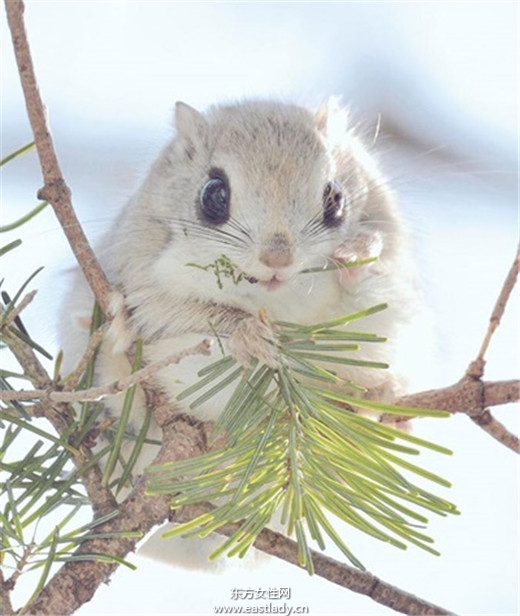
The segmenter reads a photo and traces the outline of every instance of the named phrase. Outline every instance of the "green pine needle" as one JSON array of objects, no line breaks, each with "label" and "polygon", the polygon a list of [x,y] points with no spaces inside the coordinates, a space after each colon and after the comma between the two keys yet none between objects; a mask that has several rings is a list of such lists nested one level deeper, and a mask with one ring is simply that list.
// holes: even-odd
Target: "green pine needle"
[{"label": "green pine needle", "polygon": [[36,216],[47,207],[49,203],[46,201],[40,203],[36,206],[28,213],[22,217],[13,222],[3,226],[0,226],[0,233],[11,231],[23,225]]},{"label": "green pine needle", "polygon": [[31,142],[13,152],[0,160],[0,167],[4,165],[18,157],[23,155],[31,150],[35,147],[35,142]]},{"label": "green pine needle", "polygon": [[226,448],[190,459],[148,468],[151,477],[150,494],[174,494],[172,508],[209,501],[214,504],[213,510],[168,531],[165,536],[205,536],[230,522],[239,522],[239,529],[224,541],[211,557],[245,555],[262,529],[279,511],[287,533],[294,536],[298,545],[300,564],[312,574],[313,568],[309,542],[313,541],[323,550],[329,538],[356,567],[364,568],[333,526],[329,514],[378,539],[404,550],[410,543],[436,555],[431,538],[418,530],[429,522],[423,511],[444,515],[458,513],[455,505],[416,484],[414,477],[448,487],[450,482],[408,460],[409,456],[417,457],[423,448],[450,455],[446,448],[400,431],[356,412],[356,407],[377,414],[384,412],[405,416],[447,417],[446,412],[393,406],[362,398],[365,388],[344,380],[329,367],[335,364],[363,365],[368,369],[383,369],[386,364],[362,361],[344,354],[358,352],[358,342],[383,343],[385,339],[372,334],[348,331],[342,326],[384,309],[384,304],[310,327],[280,321],[274,324],[281,366],[276,370],[254,361],[247,368],[239,368],[231,357],[225,357],[200,371],[199,380],[179,395],[179,399],[192,398],[192,408],[210,399],[234,382],[234,389],[215,427],[215,437],[225,433]]}]

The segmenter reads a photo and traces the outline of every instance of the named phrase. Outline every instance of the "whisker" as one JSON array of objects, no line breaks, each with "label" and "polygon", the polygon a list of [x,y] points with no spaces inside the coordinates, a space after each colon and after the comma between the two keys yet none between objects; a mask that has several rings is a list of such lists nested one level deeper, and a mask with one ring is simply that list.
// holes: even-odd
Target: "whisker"
[{"label": "whisker", "polygon": [[306,237],[312,237],[313,234],[322,230],[323,224],[323,213],[319,212],[306,223],[300,232]]},{"label": "whisker", "polygon": [[235,234],[230,231],[220,227],[213,227],[204,225],[197,222],[183,219],[170,219],[170,225],[176,230],[182,232],[188,232],[194,237],[211,241],[220,244],[224,244],[227,246],[232,246],[238,249],[246,249],[250,244],[250,235],[245,233],[240,227],[239,223],[228,225],[240,231],[242,235]]},{"label": "whisker", "polygon": [[246,226],[235,218],[231,217],[227,222],[229,226],[241,233],[246,237],[247,237],[249,241],[253,241],[251,230]]}]

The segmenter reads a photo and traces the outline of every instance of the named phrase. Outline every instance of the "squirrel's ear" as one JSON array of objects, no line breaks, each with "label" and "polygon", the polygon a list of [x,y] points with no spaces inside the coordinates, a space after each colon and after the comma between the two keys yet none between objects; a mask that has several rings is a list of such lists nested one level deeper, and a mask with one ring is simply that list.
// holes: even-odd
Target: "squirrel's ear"
[{"label": "squirrel's ear", "polygon": [[341,107],[338,97],[331,97],[320,105],[314,116],[316,126],[321,133],[328,139],[334,138],[334,134],[339,131],[342,132],[346,131],[348,127],[348,114],[347,110]]},{"label": "squirrel's ear", "polygon": [[203,115],[198,111],[192,107],[180,101],[175,104],[175,127],[179,136],[195,147],[197,143],[204,141],[207,131],[207,123]]}]

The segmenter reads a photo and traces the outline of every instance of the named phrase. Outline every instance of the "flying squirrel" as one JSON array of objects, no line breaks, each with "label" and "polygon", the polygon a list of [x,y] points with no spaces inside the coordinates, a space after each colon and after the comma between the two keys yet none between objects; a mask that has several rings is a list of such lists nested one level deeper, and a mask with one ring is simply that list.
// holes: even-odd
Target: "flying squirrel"
[{"label": "flying squirrel", "polygon": [[[368,147],[359,139],[347,113],[333,98],[315,112],[296,105],[269,101],[253,101],[214,107],[204,114],[181,102],[175,105],[175,136],[160,153],[144,181],[101,240],[96,253],[114,289],[115,304],[129,316],[123,329],[115,318],[96,360],[96,384],[110,383],[128,375],[131,369],[124,353],[134,339],[142,338],[144,364],[149,364],[199,343],[204,338],[213,339],[244,366],[253,358],[275,367],[278,360],[271,325],[260,317],[303,324],[319,323],[387,302],[389,308],[365,318],[360,327],[388,339],[384,344],[361,344],[360,358],[390,364],[388,371],[346,365],[334,366],[339,375],[367,388],[369,395],[391,401],[401,390],[400,358],[406,353],[405,332],[418,312],[418,299],[405,226],[393,194]],[[177,395],[196,381],[198,371],[218,359],[214,351],[210,356],[196,355],[160,370],[154,377],[176,411],[190,414],[200,420],[216,420],[231,393],[229,387],[192,411],[188,401],[177,402]],[[94,298],[79,271],[63,308],[61,340],[65,355],[65,368],[72,368],[86,347]],[[144,552],[176,562],[198,561],[189,547],[175,552],[180,540],[156,542],[154,551],[145,546]],[[238,285],[225,277],[219,285],[206,267],[224,255],[242,275]],[[138,389],[127,428],[138,433],[146,413],[143,393]],[[158,446],[144,445],[133,474],[139,475],[158,453]],[[121,412],[123,395],[108,398],[106,415],[115,420]],[[161,441],[161,430],[152,419],[147,437]],[[341,265],[368,258],[370,263],[346,269]]]}]

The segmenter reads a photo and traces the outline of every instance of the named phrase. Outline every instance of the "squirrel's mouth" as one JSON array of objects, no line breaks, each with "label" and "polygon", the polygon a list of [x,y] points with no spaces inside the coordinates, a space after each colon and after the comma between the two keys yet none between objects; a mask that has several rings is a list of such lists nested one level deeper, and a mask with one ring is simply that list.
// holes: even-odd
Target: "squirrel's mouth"
[{"label": "squirrel's mouth", "polygon": [[273,291],[277,289],[284,284],[285,280],[281,280],[275,275],[268,280],[261,280],[257,281],[259,285],[269,291]]}]

